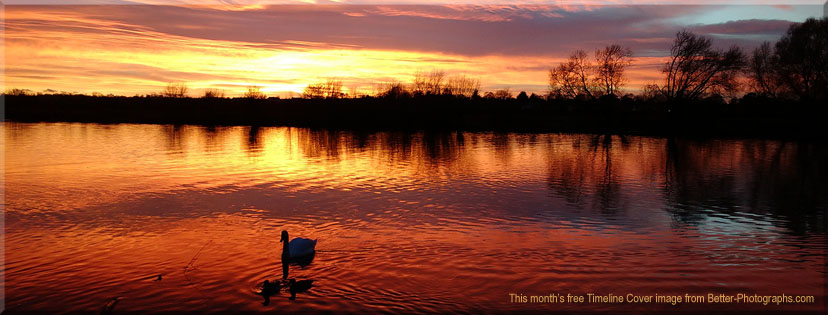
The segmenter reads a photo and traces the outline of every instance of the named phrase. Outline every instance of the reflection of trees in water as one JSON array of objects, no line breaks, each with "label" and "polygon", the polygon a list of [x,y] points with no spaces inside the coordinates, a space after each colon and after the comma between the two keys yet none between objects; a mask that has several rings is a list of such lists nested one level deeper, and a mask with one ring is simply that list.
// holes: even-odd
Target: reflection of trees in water
[{"label": "reflection of trees in water", "polygon": [[350,153],[354,153],[365,152],[369,147],[371,143],[372,135],[366,132],[352,132],[348,134],[348,136],[344,137],[345,144],[344,145],[346,150]]},{"label": "reflection of trees in water", "polygon": [[[13,140],[23,139],[33,134],[32,130],[36,129],[34,128],[37,124],[21,123],[11,121],[7,121],[3,122],[5,128],[0,128],[7,138]],[[105,124],[100,126],[106,126]]]},{"label": "reflection of trees in water", "polygon": [[801,142],[785,142],[764,140],[714,141],[698,141],[682,139],[669,139],[666,144],[667,158],[664,190],[668,202],[675,206],[667,208],[678,224],[698,224],[707,217],[706,212],[728,213],[743,212],[772,215],[781,220],[774,220],[795,233],[825,232],[825,210],[828,203],[828,187],[826,169],[822,164],[826,157],[825,145]]},{"label": "reflection of trees in water", "polygon": [[204,150],[207,152],[220,152],[224,150],[224,147],[227,137],[231,135],[238,136],[240,132],[240,127],[216,126],[206,126],[198,128],[198,129],[203,136],[205,141]]},{"label": "reflection of trees in water", "polygon": [[410,160],[412,152],[412,134],[407,132],[397,132],[395,133],[388,133],[384,136],[378,134],[376,138],[376,145],[379,145],[381,149],[384,149],[387,163],[396,163]]},{"label": "reflection of trees in water", "polygon": [[662,157],[657,152],[650,149],[658,139],[604,134],[600,135],[567,135],[550,141],[553,145],[549,154],[548,180],[547,184],[553,194],[563,198],[572,206],[578,209],[593,209],[608,217],[612,217],[625,210],[628,199],[623,192],[632,190],[623,188],[636,183],[624,182],[622,175],[630,173],[630,177],[645,179],[653,178]]},{"label": "reflection of trees in water", "polygon": [[457,160],[462,149],[463,145],[458,142],[456,134],[445,132],[423,132],[421,139],[420,144],[425,157],[427,158],[427,161],[433,164],[449,164]]},{"label": "reflection of trees in water", "polygon": [[[247,135],[244,145],[248,154],[253,154],[259,152],[263,149],[262,142],[264,137],[261,133],[262,129],[256,126],[248,127],[198,126],[167,125],[162,125],[161,128],[165,142],[165,149],[166,153],[179,155],[185,153],[189,150],[197,150],[191,145],[203,143],[203,150],[207,152],[220,152],[225,150],[224,146],[228,136],[234,138],[240,135],[240,129],[244,131]],[[192,146],[188,148],[188,143]]]},{"label": "reflection of trees in water", "polygon": [[713,208],[729,213],[737,209],[738,202],[734,192],[738,173],[726,171],[726,167],[732,166],[737,152],[733,147],[733,143],[715,140],[707,140],[703,147],[693,146],[693,140],[678,140],[674,138],[669,138],[666,145],[667,159],[665,166],[665,190],[669,204],[667,208],[673,218],[677,223],[694,225],[703,221],[708,216],[698,207]]},{"label": "reflection of trees in water", "polygon": [[[205,139],[205,151],[211,152],[212,151],[220,151],[222,148],[220,142],[220,130],[215,126],[207,126],[203,128],[203,132]],[[222,133],[226,130],[221,130]]]},{"label": "reflection of trees in water", "polygon": [[163,125],[161,127],[165,137],[166,145],[165,152],[169,154],[181,154],[184,152],[183,148],[182,135],[182,129],[181,125]]},{"label": "reflection of trees in water", "polygon": [[551,142],[547,184],[552,194],[561,198],[577,209],[591,209],[609,217],[625,211],[635,192],[648,189],[641,186],[662,184],[663,196],[666,202],[665,209],[672,216],[675,226],[696,225],[706,222],[711,213],[734,215],[745,212],[773,216],[775,222],[795,233],[825,232],[825,211],[828,204],[828,174],[822,162],[828,157],[826,146],[812,143],[768,140],[695,140],[675,138],[663,139],[601,135],[569,135]]},{"label": "reflection of trees in water", "polygon": [[[737,211],[773,216],[773,222],[795,233],[825,231],[825,211],[828,204],[828,172],[822,162],[828,156],[826,146],[816,143],[767,140],[698,140],[675,138],[664,139],[610,135],[529,135],[494,133],[437,132],[367,132],[296,128],[288,128],[283,132],[265,132],[257,127],[249,127],[242,138],[249,154],[265,150],[265,138],[271,135],[287,138],[287,150],[296,150],[305,157],[320,162],[336,162],[356,154],[367,155],[374,167],[410,170],[430,178],[453,174],[474,175],[480,168],[509,171],[512,160],[539,148],[547,148],[548,172],[547,185],[552,195],[562,198],[577,210],[590,209],[603,216],[612,217],[625,212],[629,204],[637,204],[639,196],[665,199],[665,208],[676,226],[704,224],[711,212],[738,216]],[[167,125],[162,127],[166,142],[166,152],[172,154],[185,153],[187,136],[193,129],[206,139],[207,147],[221,150],[221,140],[229,133],[238,134],[239,128],[207,128]],[[477,163],[495,157],[494,165]],[[467,144],[484,151],[467,151]]]},{"label": "reflection of trees in water", "polygon": [[250,155],[255,155],[259,154],[262,150],[262,137],[261,128],[257,126],[250,126],[247,131],[247,135],[246,152]]},{"label": "reflection of trees in water", "polygon": [[[621,195],[619,182],[615,177],[613,170],[612,157],[611,152],[613,148],[613,142],[612,135],[594,135],[592,143],[593,152],[599,155],[599,138],[603,138],[600,147],[603,152],[603,157],[604,169],[596,188],[596,193],[598,201],[598,205],[603,214],[610,216],[615,215],[618,208]],[[623,136],[618,136],[626,143],[626,138]]]},{"label": "reflection of trees in water", "polygon": [[299,148],[305,157],[312,158],[324,158],[332,160],[339,160],[342,141],[341,140],[341,131],[322,129],[304,129],[299,128],[291,130],[296,134]]},{"label": "reflection of trees in water", "polygon": [[338,161],[343,153],[351,154],[368,152],[374,156],[376,160],[386,161],[390,163],[414,161],[418,163],[422,162],[437,165],[448,165],[459,158],[464,147],[464,135],[459,132],[409,132],[405,131],[385,132],[336,131],[320,129],[295,129],[291,131],[297,134],[298,146],[304,156],[310,158],[325,158]]},{"label": "reflection of trees in water", "polygon": [[512,152],[510,142],[510,134],[506,133],[498,132],[492,135],[490,140],[494,150],[496,156],[501,163],[505,163],[509,161],[511,157]]},{"label": "reflection of trees in water", "polygon": [[577,134],[572,141],[572,152],[564,152],[556,151],[550,153],[550,164],[548,185],[551,191],[564,198],[569,204],[581,209],[587,205],[590,191],[586,186],[589,185],[587,178],[594,173],[594,151],[590,150],[582,150],[581,142],[585,137]]}]

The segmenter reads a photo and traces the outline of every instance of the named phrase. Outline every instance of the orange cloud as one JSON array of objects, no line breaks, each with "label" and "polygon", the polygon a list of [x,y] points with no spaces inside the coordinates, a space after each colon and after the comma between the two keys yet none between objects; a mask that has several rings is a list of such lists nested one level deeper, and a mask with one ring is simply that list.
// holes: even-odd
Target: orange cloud
[{"label": "orange cloud", "polygon": [[[231,96],[241,94],[248,85],[259,85],[270,95],[289,96],[301,92],[307,84],[328,78],[342,79],[346,89],[370,90],[378,83],[389,81],[409,82],[417,70],[441,69],[451,74],[462,74],[481,79],[484,91],[504,87],[538,93],[546,92],[547,71],[576,49],[591,50],[614,42],[633,48],[637,62],[628,72],[628,88],[634,91],[644,84],[656,82],[660,77],[658,60],[665,55],[673,34],[680,26],[663,21],[678,15],[703,11],[699,7],[565,8],[556,6],[468,5],[436,6],[277,6],[237,11],[203,6],[8,6],[5,12],[6,86],[41,91],[47,89],[85,93],[98,92],[130,95],[157,92],[169,82],[186,81],[196,94],[207,88],[222,88]],[[758,20],[697,26],[700,31],[727,29],[729,25],[741,25],[731,36],[738,39],[745,32],[760,32],[767,37],[784,30],[787,22],[779,21],[770,25]]]}]

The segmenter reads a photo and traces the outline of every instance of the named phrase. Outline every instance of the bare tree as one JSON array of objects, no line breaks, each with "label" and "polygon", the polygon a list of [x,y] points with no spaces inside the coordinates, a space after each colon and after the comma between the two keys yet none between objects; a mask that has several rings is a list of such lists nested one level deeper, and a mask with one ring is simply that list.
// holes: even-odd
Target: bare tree
[{"label": "bare tree", "polygon": [[710,39],[700,36],[688,31],[677,32],[674,43],[671,49],[671,57],[662,70],[666,75],[665,85],[662,90],[669,99],[696,99],[711,94],[729,92],[735,92],[738,88],[737,76],[745,63],[745,57],[740,48],[735,46],[725,51],[716,50],[712,48]]},{"label": "bare tree", "polygon": [[243,95],[244,98],[255,99],[265,99],[268,97],[262,92],[260,87],[256,85],[252,85],[247,87],[247,90]]},{"label": "bare tree", "polygon": [[666,101],[666,96],[661,87],[657,84],[647,84],[642,88],[642,92],[637,98],[638,100],[645,101]]},{"label": "bare tree", "polygon": [[360,95],[360,86],[359,86],[355,84],[355,85],[350,86],[348,89],[349,93],[348,93],[351,98],[358,98]]},{"label": "bare tree", "polygon": [[413,93],[418,94],[435,95],[440,94],[443,90],[443,81],[445,76],[445,72],[441,70],[433,70],[427,73],[422,71],[416,71],[413,86]]},{"label": "bare tree", "polygon": [[590,61],[586,52],[582,50],[576,50],[569,58],[566,62],[562,63],[556,68],[550,70],[549,81],[551,92],[558,97],[573,98],[579,94],[584,94],[590,98],[594,98],[595,81],[591,74],[594,72],[595,67]]},{"label": "bare tree", "polygon": [[225,94],[224,90],[216,89],[206,89],[204,94],[204,98],[224,98]]},{"label": "bare tree", "polygon": [[172,82],[168,84],[162,92],[163,97],[177,98],[182,98],[187,96],[188,88],[186,84],[179,82]]},{"label": "bare tree", "polygon": [[594,71],[594,67],[589,60],[586,52],[582,50],[577,50],[574,54],[570,56],[570,63],[572,63],[572,67],[579,82],[579,86],[581,91],[590,98],[594,98],[593,93],[594,88],[593,81],[590,77],[591,73]]},{"label": "bare tree", "polygon": [[623,83],[623,73],[625,69],[631,62],[632,51],[628,48],[624,48],[616,44],[614,44],[595,51],[596,67],[596,80],[599,86],[603,87],[603,91],[604,95],[608,95],[620,93],[620,88]]},{"label": "bare tree", "polygon": [[306,98],[315,99],[320,98],[324,98],[325,94],[325,88],[324,84],[320,83],[312,83],[305,87],[303,91],[303,97]]},{"label": "bare tree", "polygon": [[769,42],[764,42],[761,46],[754,49],[746,70],[751,86],[752,90],[761,95],[775,97],[782,91],[781,82],[778,72],[778,59]]},{"label": "bare tree", "polygon": [[464,75],[458,75],[450,77],[445,85],[444,90],[446,94],[458,96],[472,97],[474,91],[479,90],[480,86],[480,81],[476,79],[469,78]]},{"label": "bare tree", "polygon": [[344,97],[342,90],[343,85],[342,81],[333,79],[328,79],[324,82],[321,82],[309,84],[303,91],[303,98],[339,98]]},{"label": "bare tree", "polygon": [[557,98],[574,98],[578,93],[578,80],[572,65],[571,63],[568,62],[559,64],[557,68],[550,69],[549,74],[549,79],[550,93]]},{"label": "bare tree", "polygon": [[342,85],[343,87],[342,81],[332,79],[328,79],[323,83],[324,91],[324,96],[327,98],[340,98],[343,96],[342,91]]}]

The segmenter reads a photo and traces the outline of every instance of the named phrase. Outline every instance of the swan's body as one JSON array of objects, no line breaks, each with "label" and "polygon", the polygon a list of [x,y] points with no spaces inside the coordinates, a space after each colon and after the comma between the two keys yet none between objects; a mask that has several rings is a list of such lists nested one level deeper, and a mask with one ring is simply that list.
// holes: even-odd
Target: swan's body
[{"label": "swan's body", "polygon": [[291,240],[288,245],[289,257],[291,258],[295,258],[307,256],[313,254],[315,251],[315,246],[318,240],[313,240],[306,238],[300,238],[298,237]]},{"label": "swan's body", "polygon": [[283,279],[287,279],[289,271],[289,265],[292,263],[298,263],[303,267],[310,263],[314,257],[317,240],[313,240],[305,238],[296,238],[290,240],[287,230],[282,230],[280,242],[283,242],[282,256],[281,256],[283,275]]},{"label": "swan's body", "polygon": [[283,247],[282,256],[283,260],[303,257],[311,255],[315,253],[315,246],[318,240],[313,240],[306,238],[297,237],[289,241],[288,231],[282,231],[281,238],[280,242],[283,242]]}]

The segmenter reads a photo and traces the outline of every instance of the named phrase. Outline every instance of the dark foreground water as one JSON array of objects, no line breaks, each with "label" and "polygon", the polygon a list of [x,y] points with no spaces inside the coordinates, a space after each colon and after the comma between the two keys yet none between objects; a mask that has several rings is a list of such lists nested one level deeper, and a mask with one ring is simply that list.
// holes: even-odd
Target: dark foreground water
[{"label": "dark foreground water", "polygon": [[[826,205],[828,201],[828,147],[822,144],[771,140],[710,140],[558,134],[351,132],[289,128],[218,127],[47,123],[27,124],[6,122],[1,129],[5,150],[5,307],[12,313],[98,311],[111,299],[119,298],[113,313],[136,311],[412,311],[547,310],[824,310],[825,304]],[[262,281],[281,278],[279,232],[285,228],[294,236],[318,238],[317,253],[310,265],[291,268],[291,278],[315,280],[314,286],[291,302],[286,291],[273,296],[267,307],[258,293]],[[704,295],[704,303],[676,303],[518,303],[511,295],[588,295]],[[707,303],[709,295],[813,296],[813,303]]]}]

